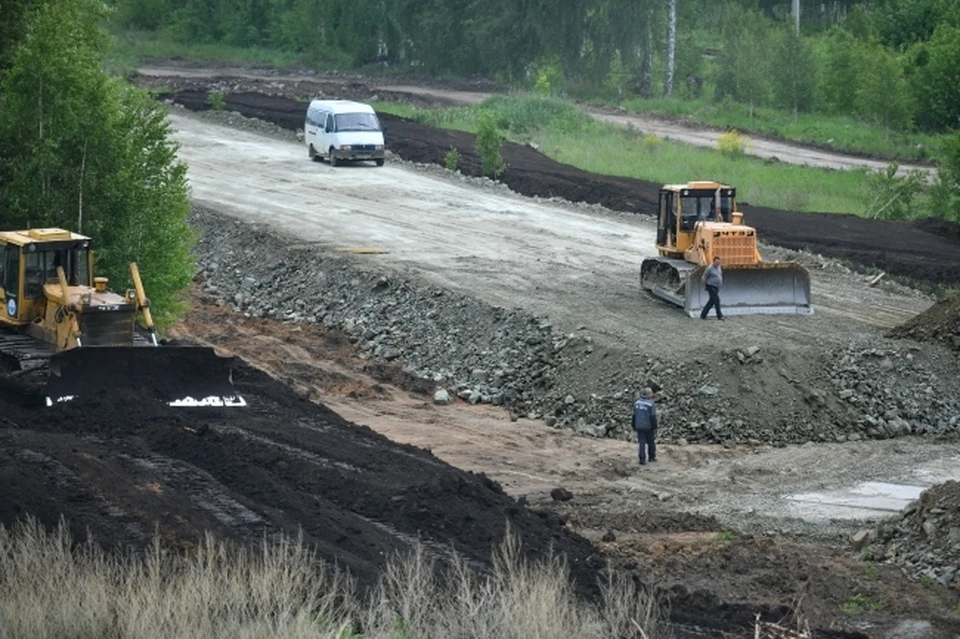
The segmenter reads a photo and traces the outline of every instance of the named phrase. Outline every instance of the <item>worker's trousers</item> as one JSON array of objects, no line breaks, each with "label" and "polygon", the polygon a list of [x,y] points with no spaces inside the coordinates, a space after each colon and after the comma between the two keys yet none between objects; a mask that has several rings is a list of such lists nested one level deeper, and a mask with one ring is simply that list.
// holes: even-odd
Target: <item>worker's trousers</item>
[{"label": "worker's trousers", "polygon": [[655,441],[656,431],[655,429],[642,430],[637,430],[638,445],[639,450],[638,452],[639,462],[642,466],[647,460],[647,453],[649,453],[649,461],[656,461],[656,445]]},{"label": "worker's trousers", "polygon": [[705,286],[709,296],[709,300],[702,310],[700,318],[705,319],[709,313],[710,310],[715,307],[718,319],[722,319],[723,315],[722,313],[718,289],[716,286],[709,285]]}]

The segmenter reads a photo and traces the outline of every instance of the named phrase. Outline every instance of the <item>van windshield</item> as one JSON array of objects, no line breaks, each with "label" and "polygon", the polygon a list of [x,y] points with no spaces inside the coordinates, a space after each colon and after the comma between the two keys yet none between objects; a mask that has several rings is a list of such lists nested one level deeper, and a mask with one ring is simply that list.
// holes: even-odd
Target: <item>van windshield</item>
[{"label": "van windshield", "polygon": [[336,124],[336,129],[338,132],[347,131],[380,131],[380,125],[376,115],[372,113],[344,113],[335,116]]}]

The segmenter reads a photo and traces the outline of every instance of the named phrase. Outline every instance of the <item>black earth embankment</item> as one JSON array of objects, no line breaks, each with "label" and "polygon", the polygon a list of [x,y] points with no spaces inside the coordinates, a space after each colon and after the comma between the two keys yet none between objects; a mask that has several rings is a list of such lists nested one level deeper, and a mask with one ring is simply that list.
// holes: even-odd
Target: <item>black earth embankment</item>
[{"label": "black earth embankment", "polygon": [[[939,285],[960,286],[960,225],[938,220],[911,222],[878,221],[849,215],[788,211],[743,205],[746,221],[757,229],[762,241],[789,249],[803,250],[866,267],[881,269],[888,274],[931,287]],[[501,153],[509,169],[499,178],[513,190],[527,196],[556,197],[575,202],[595,203],[614,210],[650,214],[656,210],[660,185],[638,179],[592,174],[552,160],[529,146],[505,142]],[[480,160],[474,149],[474,135],[465,132],[433,128],[403,118],[380,114],[387,131],[387,148],[407,161],[441,164],[451,147],[460,151],[460,170],[467,175],[481,175]],[[232,93],[225,96],[225,106],[246,116],[262,119],[291,130],[302,128],[305,109],[303,102],[286,97],[256,93]],[[159,96],[194,110],[210,109],[205,90],[188,90]],[[689,176],[692,180],[710,176]]]}]

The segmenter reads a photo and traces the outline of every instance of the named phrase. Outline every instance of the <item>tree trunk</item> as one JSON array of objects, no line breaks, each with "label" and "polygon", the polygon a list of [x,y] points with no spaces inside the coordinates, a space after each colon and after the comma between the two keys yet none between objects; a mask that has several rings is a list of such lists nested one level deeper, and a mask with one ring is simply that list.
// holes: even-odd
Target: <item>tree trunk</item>
[{"label": "tree trunk", "polygon": [[85,137],[81,158],[81,163],[79,181],[78,212],[77,229],[77,233],[82,233],[83,215],[83,196],[84,186],[85,166],[86,154],[88,141]]},{"label": "tree trunk", "polygon": [[666,70],[664,93],[665,97],[670,97],[673,91],[676,41],[676,0],[667,0],[668,19],[667,24],[667,35]]},{"label": "tree trunk", "polygon": [[653,45],[653,31],[652,27],[653,19],[653,11],[652,7],[648,5],[646,19],[646,36],[643,48],[643,59],[641,65],[640,92],[641,97],[646,98],[652,97],[652,69]]}]

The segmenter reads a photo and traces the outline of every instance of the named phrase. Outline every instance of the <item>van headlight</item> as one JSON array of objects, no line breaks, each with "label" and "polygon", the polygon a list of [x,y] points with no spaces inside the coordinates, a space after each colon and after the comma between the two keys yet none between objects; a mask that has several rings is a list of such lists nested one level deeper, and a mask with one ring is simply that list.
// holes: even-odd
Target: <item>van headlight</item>
[{"label": "van headlight", "polygon": [[384,146],[379,144],[377,145],[375,145],[375,150],[379,151],[382,150],[383,150]]}]

